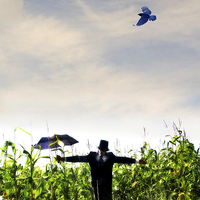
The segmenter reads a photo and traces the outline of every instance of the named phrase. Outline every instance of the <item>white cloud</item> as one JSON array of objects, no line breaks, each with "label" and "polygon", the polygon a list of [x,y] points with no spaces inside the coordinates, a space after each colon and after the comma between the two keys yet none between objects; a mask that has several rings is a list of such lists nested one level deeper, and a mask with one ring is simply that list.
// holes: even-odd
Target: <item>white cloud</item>
[{"label": "white cloud", "polygon": [[3,25],[7,26],[9,22],[10,23],[14,23],[12,22],[19,18],[20,18],[23,7],[23,0],[1,0],[0,3],[0,23],[1,27]]},{"label": "white cloud", "polygon": [[37,79],[30,82],[26,81],[17,84],[4,95],[5,105],[4,109],[8,109],[11,104],[12,106],[10,107],[19,109],[23,106],[29,112],[42,111],[49,110],[54,111],[63,109],[70,112],[77,106],[80,108],[79,112],[84,112],[84,110],[92,114],[95,110],[95,115],[99,115],[102,113],[121,115],[130,115],[133,113],[148,113],[153,116],[163,112],[168,113],[168,108],[175,109],[180,109],[181,105],[185,102],[188,97],[184,96],[190,88],[185,88],[180,85],[180,79],[175,79],[168,82],[165,75],[160,75],[159,77],[151,76],[140,72],[136,73],[121,72],[119,73],[115,72],[109,67],[96,67],[92,65],[82,68],[76,70],[66,69],[51,75],[50,76],[50,81],[43,82],[43,81]]},{"label": "white cloud", "polygon": [[78,59],[82,60],[85,54],[85,52],[79,50],[78,45],[81,45],[84,39],[84,35],[83,35],[78,31],[73,28],[61,23],[60,21],[53,18],[45,18],[40,16],[36,18],[26,17],[26,19],[22,21],[21,20],[14,26],[10,30],[9,35],[4,35],[4,43],[9,50],[14,54],[21,54],[30,55],[42,59],[47,60],[62,60],[70,62],[74,62]]}]

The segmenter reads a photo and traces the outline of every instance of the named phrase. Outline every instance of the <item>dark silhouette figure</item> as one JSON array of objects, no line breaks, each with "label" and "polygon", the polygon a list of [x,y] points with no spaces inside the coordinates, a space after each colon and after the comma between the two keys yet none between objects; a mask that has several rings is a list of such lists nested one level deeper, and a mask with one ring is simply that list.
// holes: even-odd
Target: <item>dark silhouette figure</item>
[{"label": "dark silhouette figure", "polygon": [[[62,161],[71,162],[88,162],[90,166],[91,169],[92,185],[94,189],[95,195],[96,200],[112,200],[112,171],[114,163],[123,163],[125,164],[136,163],[136,160],[131,158],[115,156],[112,152],[106,152],[109,151],[108,146],[108,141],[104,140],[101,140],[98,149],[100,150],[97,152],[91,152],[87,155],[85,156],[81,156],[63,157],[57,156],[57,160],[58,162]],[[146,162],[142,160],[138,160],[140,164],[146,164]]]}]

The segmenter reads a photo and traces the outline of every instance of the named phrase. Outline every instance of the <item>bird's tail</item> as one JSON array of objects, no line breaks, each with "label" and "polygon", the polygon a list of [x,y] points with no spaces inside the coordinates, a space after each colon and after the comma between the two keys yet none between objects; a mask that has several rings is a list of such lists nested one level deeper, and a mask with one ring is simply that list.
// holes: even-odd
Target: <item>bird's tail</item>
[{"label": "bird's tail", "polygon": [[154,15],[150,15],[149,18],[150,21],[155,21],[156,20],[156,16]]}]

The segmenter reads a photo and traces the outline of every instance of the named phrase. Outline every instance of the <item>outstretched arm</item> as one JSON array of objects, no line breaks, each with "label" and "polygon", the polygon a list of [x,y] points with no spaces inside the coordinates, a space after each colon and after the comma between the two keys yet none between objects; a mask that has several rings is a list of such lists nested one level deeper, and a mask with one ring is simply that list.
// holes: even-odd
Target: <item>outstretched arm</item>
[{"label": "outstretched arm", "polygon": [[124,163],[125,164],[136,163],[136,159],[129,158],[127,157],[123,157],[115,156],[114,161],[116,163]]},{"label": "outstretched arm", "polygon": [[66,157],[62,157],[58,155],[57,154],[56,160],[59,162],[88,162],[88,156],[76,156]]},{"label": "outstretched arm", "polygon": [[115,156],[115,163],[120,163],[129,164],[136,163],[143,164],[147,164],[146,161],[142,160],[142,159],[138,161],[137,160],[132,158],[124,157]]}]

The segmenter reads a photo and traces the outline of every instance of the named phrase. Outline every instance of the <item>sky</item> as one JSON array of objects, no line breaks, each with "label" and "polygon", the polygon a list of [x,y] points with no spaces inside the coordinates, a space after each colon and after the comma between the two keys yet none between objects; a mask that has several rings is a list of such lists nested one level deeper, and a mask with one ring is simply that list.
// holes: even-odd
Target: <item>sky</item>
[{"label": "sky", "polygon": [[[75,145],[78,152],[87,152],[87,140],[92,145],[90,150],[96,150],[100,140],[104,139],[109,141],[110,150],[115,150],[117,141],[122,149],[130,148],[139,149],[146,140],[152,148],[160,146],[163,140],[167,140],[166,135],[174,135],[174,122],[178,129],[185,131],[190,141],[198,148],[200,139],[200,71],[199,67],[200,55],[200,28],[199,24],[200,14],[200,0],[178,0],[174,1],[164,0],[159,1],[135,0],[42,0],[0,0],[0,128],[1,146],[7,139],[22,145],[28,150],[32,144],[37,143],[41,137],[50,136],[57,134],[67,134],[77,139],[79,143]],[[132,26],[138,22],[142,6],[148,6],[157,17],[156,21],[150,21],[139,27]],[[14,127],[20,127],[30,133],[32,137],[19,129],[14,133]]]}]

